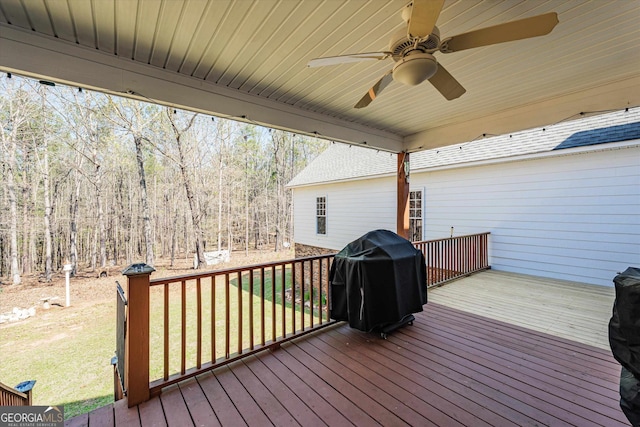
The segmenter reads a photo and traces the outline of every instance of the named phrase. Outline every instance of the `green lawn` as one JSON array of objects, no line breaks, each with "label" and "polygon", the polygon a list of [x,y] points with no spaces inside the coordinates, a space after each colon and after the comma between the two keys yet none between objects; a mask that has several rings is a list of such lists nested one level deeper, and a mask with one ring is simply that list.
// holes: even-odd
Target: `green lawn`
[{"label": "green lawn", "polygon": [[1,338],[0,345],[1,360],[0,365],[0,377],[5,385],[14,386],[24,380],[33,379],[37,381],[33,391],[34,405],[64,405],[66,418],[85,412],[113,401],[113,373],[110,361],[115,349],[115,294],[113,303],[104,303],[82,308],[56,309],[46,313],[39,319],[32,319],[0,329]]},{"label": "green lawn", "polygon": [[[274,287],[270,270],[265,276],[265,290],[264,321],[261,317],[261,305],[259,281],[259,273],[254,274],[253,308],[254,330],[253,335],[254,345],[261,345],[261,323],[264,322],[265,339],[268,343],[272,338],[272,320],[275,316],[276,324],[275,333],[277,338],[283,335],[283,327],[288,335],[293,332],[293,313],[290,301],[284,303],[286,322],[282,322],[282,271],[276,271]],[[215,329],[215,358],[212,357],[212,328],[211,279],[201,280],[202,316],[202,362],[223,358],[226,351],[225,339],[226,297],[226,288],[224,277],[219,277],[215,285],[216,302],[214,307]],[[235,354],[240,349],[248,349],[250,345],[250,299],[248,274],[242,276],[241,305],[238,298],[237,276],[233,275],[229,281],[229,325],[229,354]],[[151,294],[151,334],[150,377],[152,381],[163,376],[164,353],[163,348],[163,330],[164,290],[158,286]],[[170,287],[169,329],[169,375],[181,370],[181,347],[180,336],[182,323],[181,316],[181,286],[173,283]],[[197,297],[195,280],[187,283],[186,302],[186,369],[196,366],[197,348]],[[295,315],[296,329],[300,329],[303,314],[298,303]],[[291,272],[287,270],[285,274],[285,289],[289,289],[291,282]],[[242,314],[242,345],[239,347],[239,318]],[[310,309],[305,309],[305,325],[309,326],[311,320]],[[320,321],[315,312],[314,325]],[[272,303],[275,296],[275,313]]]},{"label": "green lawn", "polygon": [[[113,301],[80,307],[56,308],[20,323],[0,329],[0,381],[12,387],[25,380],[33,379],[37,381],[33,394],[35,405],[65,405],[65,419],[88,411],[113,401],[113,372],[110,361],[116,347],[116,297],[114,288]],[[241,305],[238,299],[237,276],[231,277],[229,289],[230,354],[238,351],[238,315],[242,312],[242,348],[249,348],[249,280],[246,274],[242,279]],[[163,286],[151,289],[151,348],[150,379],[154,380],[163,377]],[[282,282],[280,270],[276,273],[275,288],[269,270],[265,279],[265,330],[267,342],[271,339],[273,315],[276,320],[276,336],[282,335]],[[170,373],[180,372],[181,287],[175,284],[170,286],[169,326],[170,330]],[[186,369],[196,366],[196,345],[197,325],[196,284],[188,281],[186,304]],[[214,310],[216,341],[216,358],[224,357],[225,350],[225,280],[218,280],[215,285],[216,299]],[[211,329],[212,307],[211,300],[211,280],[202,280],[202,308],[203,362],[211,361]],[[256,275],[253,301],[255,326],[254,343],[260,344],[260,298],[259,279]],[[292,333],[291,305],[287,301],[286,306],[288,321],[284,324],[287,334]],[[298,309],[296,316],[296,329],[300,328],[303,313]],[[285,274],[285,288],[290,287],[291,275],[289,270]],[[307,308],[304,323],[308,326],[311,319]],[[274,293],[276,305],[275,313],[271,310]]]}]

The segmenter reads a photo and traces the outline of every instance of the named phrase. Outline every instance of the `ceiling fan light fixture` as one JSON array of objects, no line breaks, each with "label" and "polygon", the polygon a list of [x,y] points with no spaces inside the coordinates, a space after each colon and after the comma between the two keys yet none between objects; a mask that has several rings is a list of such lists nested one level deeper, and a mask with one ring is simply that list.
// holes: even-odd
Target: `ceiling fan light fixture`
[{"label": "ceiling fan light fixture", "polygon": [[431,54],[419,52],[421,53],[413,53],[405,57],[396,64],[393,69],[393,79],[405,85],[414,86],[419,84],[433,76],[436,72],[438,67],[436,59]]}]

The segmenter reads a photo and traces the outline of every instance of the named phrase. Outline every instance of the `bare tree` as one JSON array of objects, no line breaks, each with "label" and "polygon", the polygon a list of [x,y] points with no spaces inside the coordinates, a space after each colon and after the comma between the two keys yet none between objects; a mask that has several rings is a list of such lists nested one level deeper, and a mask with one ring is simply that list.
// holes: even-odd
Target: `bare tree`
[{"label": "bare tree", "polygon": [[9,204],[9,234],[10,248],[9,252],[10,260],[10,272],[13,284],[21,284],[21,278],[19,266],[18,241],[17,202],[15,179],[17,166],[16,161],[19,140],[29,119],[35,115],[27,93],[21,86],[14,89],[13,78],[7,77],[5,81],[7,96],[3,98],[2,110],[6,112],[0,131],[3,152],[7,153],[7,158],[5,159],[6,169],[5,177],[6,181],[6,188]]},{"label": "bare tree", "polygon": [[135,148],[135,155],[138,173],[138,179],[140,195],[140,200],[142,204],[142,216],[146,254],[146,264],[153,266],[155,262],[154,255],[151,219],[144,164],[144,160],[143,145],[144,141],[151,141],[145,135],[145,131],[148,131],[151,124],[157,120],[159,113],[157,108],[144,107],[142,103],[129,100],[122,100],[117,103],[110,98],[112,108],[119,120],[118,124],[132,136]]},{"label": "bare tree", "polygon": [[[36,83],[26,83],[18,90],[0,89],[0,115],[1,129],[0,172],[3,184],[0,188],[0,273],[17,282],[30,272],[42,272],[49,277],[61,266],[61,260],[69,260],[76,271],[89,266],[104,266],[109,260],[133,262],[140,256],[153,265],[157,249],[173,262],[181,257],[187,259],[195,250],[202,265],[207,239],[220,249],[240,249],[247,253],[251,250],[269,247],[280,250],[291,234],[291,199],[285,184],[322,148],[309,148],[307,140],[279,131],[270,132],[259,126],[206,117],[169,109],[165,119],[164,107],[87,92],[83,99],[76,88],[41,87]],[[13,78],[18,83],[29,79]]]},{"label": "bare tree", "polygon": [[284,200],[284,185],[282,181],[282,175],[283,159],[285,148],[285,137],[282,131],[271,131],[271,135],[274,164],[274,173],[273,173],[275,184],[275,237],[274,250],[277,252],[283,248],[283,230],[286,229],[282,224],[283,219],[282,208]]},{"label": "bare tree", "polygon": [[202,269],[205,265],[202,228],[201,227],[201,212],[199,204],[194,192],[193,185],[189,176],[187,168],[188,168],[185,152],[184,141],[185,135],[193,125],[198,114],[191,114],[189,118],[185,120],[181,127],[179,127],[177,111],[168,107],[165,111],[173,133],[178,153],[178,166],[180,170],[191,214],[192,224],[194,231],[195,252],[197,257],[197,267]]},{"label": "bare tree", "polygon": [[84,132],[80,132],[79,126],[87,122],[83,119],[86,115],[87,107],[86,102],[84,106],[79,105],[81,101],[76,93],[74,94],[75,106],[78,111],[76,116],[81,120],[73,120],[71,124],[75,129],[75,143],[73,146],[75,152],[74,159],[74,174],[73,189],[70,195],[70,200],[69,211],[70,215],[69,234],[69,248],[70,254],[71,275],[76,276],[78,269],[78,241],[79,201],[81,192],[82,176],[82,170],[86,156],[84,152]]},{"label": "bare tree", "polygon": [[[51,223],[52,209],[50,193],[49,159],[49,151],[46,125],[43,129],[42,141],[43,153],[42,168],[41,173],[43,178],[44,202],[45,250],[45,280],[50,283],[52,274],[52,228]],[[43,111],[46,97],[43,90]]]},{"label": "bare tree", "polygon": [[146,263],[151,266],[155,264],[154,256],[150,215],[147,190],[145,173],[144,168],[144,160],[142,150],[143,137],[138,134],[133,135],[136,152],[136,159],[138,167],[140,193],[143,209],[143,221],[145,241],[146,251]]},{"label": "bare tree", "polygon": [[[7,190],[9,198],[10,210],[10,247],[11,269],[11,275],[13,284],[21,284],[21,279],[18,262],[17,220],[17,204],[14,178],[16,159],[16,143],[15,138],[10,137],[9,141],[10,147],[7,175]],[[14,121],[14,127],[16,124]]]}]

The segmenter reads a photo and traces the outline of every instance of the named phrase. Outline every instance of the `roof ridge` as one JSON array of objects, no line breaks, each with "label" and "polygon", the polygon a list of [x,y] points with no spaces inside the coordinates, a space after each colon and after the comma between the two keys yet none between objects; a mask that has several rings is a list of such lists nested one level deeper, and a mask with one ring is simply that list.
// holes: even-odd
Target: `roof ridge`
[{"label": "roof ridge", "polygon": [[[415,152],[411,154],[411,170],[421,170],[438,167],[500,159],[507,159],[519,156],[540,154],[561,151],[565,149],[583,147],[636,139],[640,139],[640,106],[617,111],[585,117],[503,135],[497,135],[439,148]],[[331,145],[288,183],[289,187],[308,185],[386,175],[395,172],[396,164],[395,155],[387,152],[381,152],[370,148],[336,143]]]}]

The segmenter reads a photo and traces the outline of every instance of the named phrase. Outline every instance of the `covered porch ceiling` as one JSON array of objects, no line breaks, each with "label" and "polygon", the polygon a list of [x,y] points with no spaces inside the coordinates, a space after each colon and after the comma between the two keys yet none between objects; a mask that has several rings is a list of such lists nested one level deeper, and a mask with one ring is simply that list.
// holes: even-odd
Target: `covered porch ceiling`
[{"label": "covered porch ceiling", "polygon": [[467,90],[460,98],[448,102],[427,82],[410,88],[393,81],[368,108],[354,109],[354,105],[393,64],[392,59],[310,68],[305,65],[314,57],[386,50],[392,34],[405,26],[400,15],[408,0],[214,0],[97,0],[3,0],[0,4],[0,70],[13,73],[83,87],[330,139],[397,152],[427,149],[559,122],[586,112],[597,112],[640,105],[640,2],[620,0],[601,1],[567,0],[532,1],[526,0],[487,1],[467,0],[446,0],[437,24],[443,38],[477,29],[550,12],[558,13],[559,24],[546,36],[446,54],[435,52],[436,58]]}]

